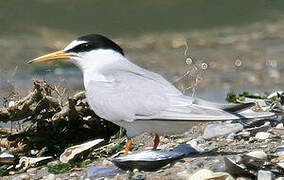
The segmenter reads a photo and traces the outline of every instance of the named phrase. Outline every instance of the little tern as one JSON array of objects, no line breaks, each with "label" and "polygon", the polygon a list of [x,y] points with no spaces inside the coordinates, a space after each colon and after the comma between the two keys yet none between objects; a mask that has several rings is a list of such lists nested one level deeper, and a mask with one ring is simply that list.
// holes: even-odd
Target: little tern
[{"label": "little tern", "polygon": [[133,63],[126,57],[121,47],[111,40],[104,36],[97,34],[90,34],[80,37],[73,41],[62,50],[39,57],[28,62],[28,63],[39,62],[44,62],[58,60],[68,60],[78,66],[83,74],[84,84],[87,100],[90,106],[98,116],[125,128],[127,133],[127,141],[124,155],[127,155],[131,147],[132,143],[131,138],[145,132],[155,134],[153,149],[156,149],[159,143],[159,135],[183,133],[188,130],[197,122],[221,121],[247,119],[260,119],[273,117],[274,113],[264,112],[247,112],[246,109],[254,105],[254,103],[236,104],[220,104],[184,95],[183,93],[160,75],[151,71],[144,69]]}]

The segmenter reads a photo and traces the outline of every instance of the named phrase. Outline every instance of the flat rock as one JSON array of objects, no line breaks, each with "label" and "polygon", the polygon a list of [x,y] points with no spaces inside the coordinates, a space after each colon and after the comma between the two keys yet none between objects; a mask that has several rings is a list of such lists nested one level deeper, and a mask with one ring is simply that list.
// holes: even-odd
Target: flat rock
[{"label": "flat rock", "polygon": [[88,167],[87,176],[88,178],[92,180],[95,179],[104,177],[102,178],[111,178],[115,176],[117,174],[122,172],[123,171],[119,169],[114,167],[97,166],[93,166],[89,168]]},{"label": "flat rock", "polygon": [[225,123],[221,123],[219,124],[209,124],[206,128],[204,132],[203,137],[205,139],[210,139],[216,137],[220,137],[231,134],[232,133],[236,133],[240,131],[244,128],[242,124],[238,123],[231,123],[233,124]]},{"label": "flat rock", "polygon": [[173,152],[178,152],[184,154],[184,156],[189,156],[191,154],[195,154],[199,152],[198,150],[193,147],[189,144],[181,144],[179,145],[173,149]]}]

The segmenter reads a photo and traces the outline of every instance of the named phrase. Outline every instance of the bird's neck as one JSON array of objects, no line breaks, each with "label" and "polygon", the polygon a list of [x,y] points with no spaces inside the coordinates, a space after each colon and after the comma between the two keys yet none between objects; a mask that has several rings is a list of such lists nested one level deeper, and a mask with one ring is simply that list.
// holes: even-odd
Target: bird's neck
[{"label": "bird's neck", "polygon": [[83,73],[84,78],[84,82],[85,84],[89,82],[90,81],[107,81],[103,73],[105,69],[111,67],[116,65],[114,64],[119,64],[120,62],[125,60],[125,57],[119,53],[111,50],[106,50],[100,49],[102,50],[97,50],[88,52],[80,55],[79,57],[80,59],[75,61],[75,64],[80,68]]}]

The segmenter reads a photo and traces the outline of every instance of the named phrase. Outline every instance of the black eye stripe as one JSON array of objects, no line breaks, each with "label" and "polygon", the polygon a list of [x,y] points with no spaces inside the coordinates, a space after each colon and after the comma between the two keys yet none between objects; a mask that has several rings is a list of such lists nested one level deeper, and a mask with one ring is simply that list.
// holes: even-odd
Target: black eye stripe
[{"label": "black eye stripe", "polygon": [[92,50],[101,49],[110,49],[118,52],[123,55],[124,55],[123,51],[116,43],[109,39],[101,35],[95,34],[92,34],[88,35],[78,38],[79,41],[85,41],[85,43],[80,44],[66,51],[69,52],[76,52],[74,53],[87,52]]}]

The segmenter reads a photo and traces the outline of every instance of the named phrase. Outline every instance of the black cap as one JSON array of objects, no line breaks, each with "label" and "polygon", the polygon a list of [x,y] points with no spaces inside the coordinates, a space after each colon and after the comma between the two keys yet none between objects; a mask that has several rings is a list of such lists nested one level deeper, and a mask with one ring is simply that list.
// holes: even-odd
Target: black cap
[{"label": "black cap", "polygon": [[118,52],[123,55],[124,55],[122,48],[114,42],[106,37],[102,35],[96,34],[90,34],[78,38],[77,40],[80,41],[85,41],[85,42],[74,47],[66,51],[69,52],[75,52],[77,53],[82,52],[86,52],[97,49],[111,49]]}]

